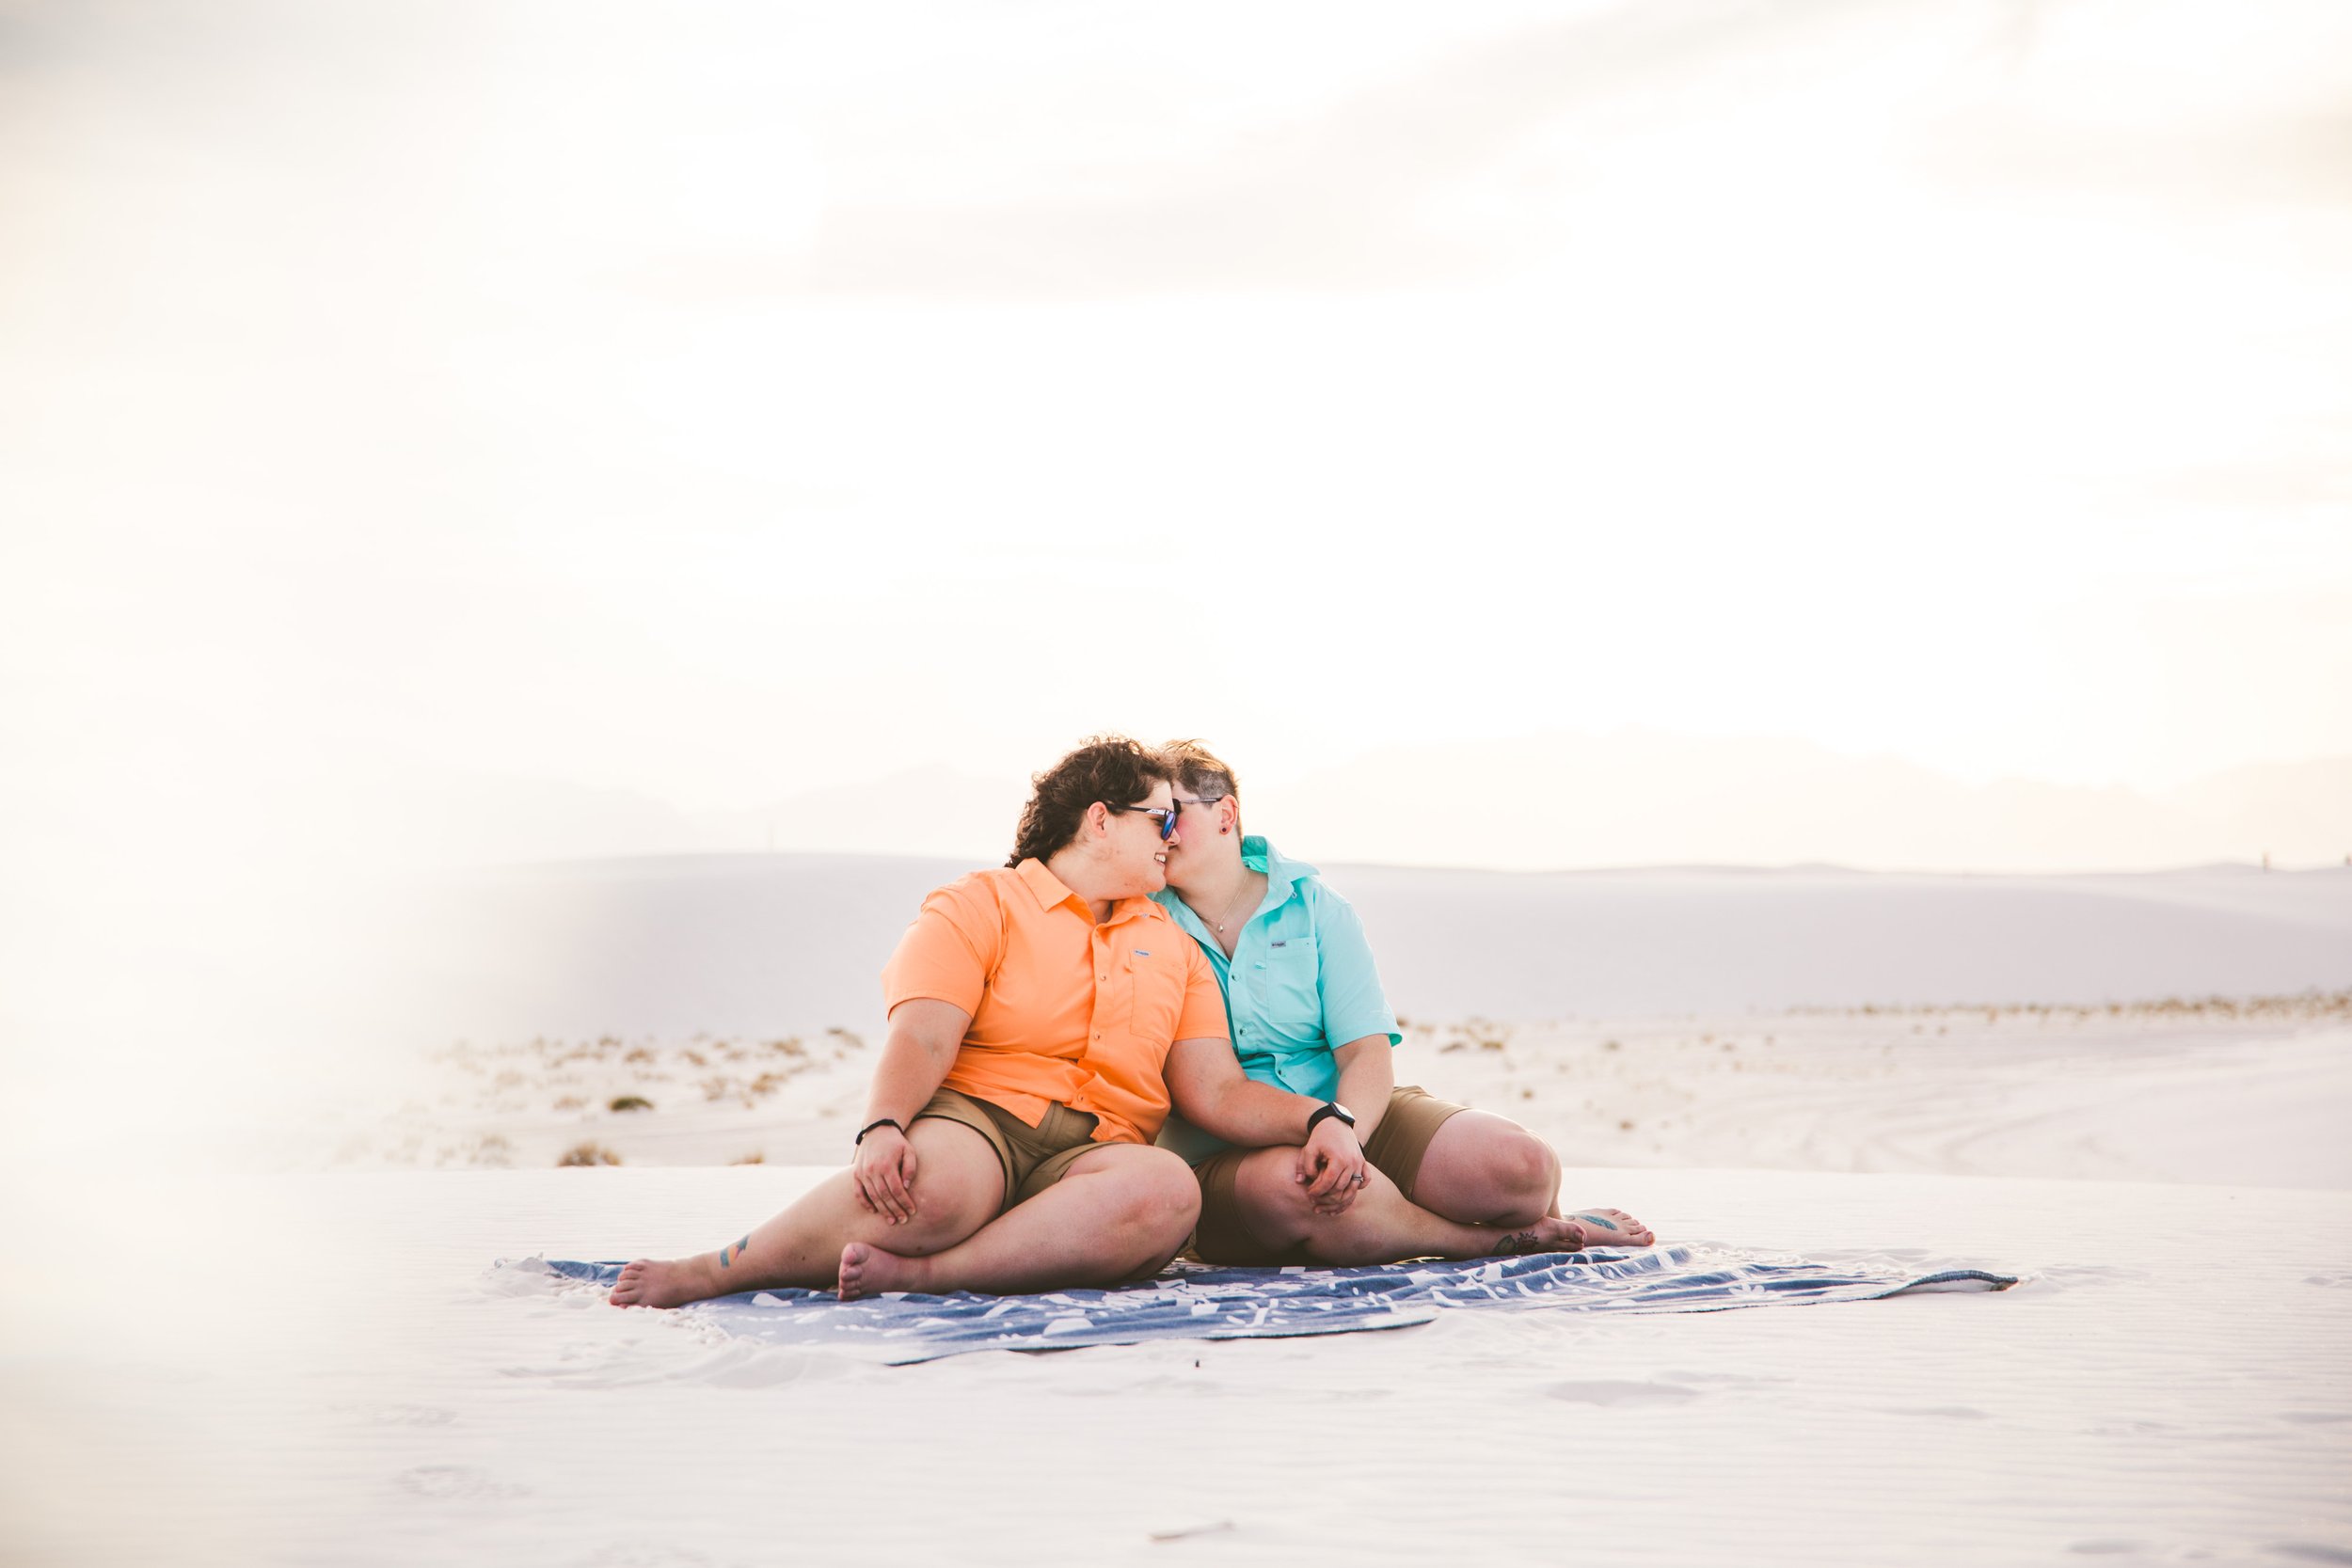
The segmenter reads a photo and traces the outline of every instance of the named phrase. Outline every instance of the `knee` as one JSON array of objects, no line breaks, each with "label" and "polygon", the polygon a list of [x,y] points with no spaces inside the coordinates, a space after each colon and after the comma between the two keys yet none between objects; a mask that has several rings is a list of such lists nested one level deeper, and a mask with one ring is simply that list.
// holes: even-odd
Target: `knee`
[{"label": "knee", "polygon": [[1526,1224],[1541,1217],[1549,1210],[1557,1188],[1560,1169],[1556,1155],[1543,1140],[1518,1128],[1508,1135],[1495,1139],[1488,1151],[1487,1173],[1493,1192],[1505,1210],[1499,1223]]},{"label": "knee", "polygon": [[968,1239],[986,1223],[986,1216],[969,1215],[960,1212],[920,1212],[904,1226],[894,1226],[879,1221],[877,1243],[887,1250],[905,1256],[921,1257],[941,1252]]},{"label": "knee", "polygon": [[928,1256],[958,1244],[985,1226],[994,1215],[994,1210],[970,1194],[943,1195],[931,1194],[919,1196],[915,1213],[906,1224],[895,1226],[880,1215],[869,1215],[876,1232],[872,1240],[888,1250],[905,1256]]},{"label": "knee", "polygon": [[1270,1246],[1289,1247],[1308,1240],[1327,1219],[1316,1212],[1304,1186],[1294,1180],[1288,1159],[1245,1165],[1236,1183],[1236,1194],[1246,1226],[1261,1242]]},{"label": "knee", "polygon": [[1200,1198],[1199,1183],[1189,1166],[1179,1156],[1155,1148],[1126,1188],[1126,1220],[1140,1230],[1155,1234],[1173,1233],[1179,1245],[1197,1221]]},{"label": "knee", "polygon": [[1157,1273],[1183,1248],[1197,1224],[1200,1198],[1199,1183],[1189,1166],[1174,1155],[1153,1150],[1166,1158],[1152,1160],[1124,1186],[1118,1233],[1133,1238],[1137,1273]]}]

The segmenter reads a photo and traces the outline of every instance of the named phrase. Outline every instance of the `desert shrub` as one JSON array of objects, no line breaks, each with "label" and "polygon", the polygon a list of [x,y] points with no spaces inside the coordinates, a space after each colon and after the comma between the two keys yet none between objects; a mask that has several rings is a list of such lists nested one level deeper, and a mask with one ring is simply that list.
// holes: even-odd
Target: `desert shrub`
[{"label": "desert shrub", "polygon": [[622,1113],[655,1110],[655,1106],[650,1101],[641,1096],[630,1094],[616,1097],[609,1102],[608,1111],[614,1113]]},{"label": "desert shrub", "polygon": [[567,1150],[559,1157],[556,1164],[560,1167],[609,1165],[620,1165],[623,1162],[617,1153],[595,1142],[584,1142]]}]

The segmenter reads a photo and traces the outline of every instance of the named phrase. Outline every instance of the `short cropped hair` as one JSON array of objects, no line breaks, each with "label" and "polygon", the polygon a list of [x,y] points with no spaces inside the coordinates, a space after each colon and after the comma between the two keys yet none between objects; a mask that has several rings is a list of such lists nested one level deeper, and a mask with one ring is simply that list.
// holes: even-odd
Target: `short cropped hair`
[{"label": "short cropped hair", "polygon": [[1169,740],[1160,748],[1160,755],[1168,765],[1179,788],[1196,799],[1210,799],[1226,796],[1239,798],[1237,778],[1232,769],[1197,739]]},{"label": "short cropped hair", "polygon": [[1147,798],[1155,784],[1175,781],[1173,767],[1152,751],[1126,736],[1113,735],[1091,737],[1033,779],[1033,793],[1021,816],[1014,848],[1006,864],[1015,866],[1027,858],[1045,861],[1075,840],[1089,806],[1098,801],[1114,806],[1136,805]]}]

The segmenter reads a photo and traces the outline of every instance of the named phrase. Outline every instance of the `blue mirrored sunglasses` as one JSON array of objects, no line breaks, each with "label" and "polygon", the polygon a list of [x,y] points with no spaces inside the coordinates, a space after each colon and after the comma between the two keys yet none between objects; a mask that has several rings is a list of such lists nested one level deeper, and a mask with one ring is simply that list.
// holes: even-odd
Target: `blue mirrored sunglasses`
[{"label": "blue mirrored sunglasses", "polygon": [[1113,805],[1105,802],[1106,809],[1115,814],[1138,813],[1152,817],[1156,823],[1159,836],[1163,841],[1172,838],[1177,829],[1178,810],[1171,808],[1161,808],[1134,805]]}]

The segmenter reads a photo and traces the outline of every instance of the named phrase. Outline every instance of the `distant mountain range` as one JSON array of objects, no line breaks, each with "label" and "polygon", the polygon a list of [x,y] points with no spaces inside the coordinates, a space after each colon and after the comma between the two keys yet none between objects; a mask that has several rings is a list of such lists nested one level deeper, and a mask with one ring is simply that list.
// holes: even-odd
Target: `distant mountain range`
[{"label": "distant mountain range", "polygon": [[[2237,768],[2163,794],[2013,781],[1973,786],[1893,757],[1850,757],[1801,740],[1697,738],[1629,729],[1602,736],[1553,735],[1509,741],[1375,749],[1303,776],[1259,781],[1245,770],[1246,824],[1316,862],[1534,870],[1672,865],[1837,865],[1863,869],[2001,872],[2129,870],[2226,863],[2334,866],[2352,855],[2352,756]],[[392,860],[443,864],[764,849],[936,856],[995,864],[1008,850],[1028,781],[967,774],[943,765],[808,792],[751,810],[691,814],[638,794],[504,779],[450,777],[403,789],[371,806],[372,835]]]}]

